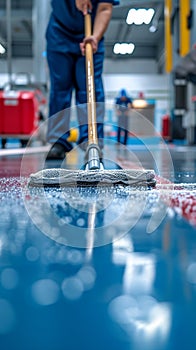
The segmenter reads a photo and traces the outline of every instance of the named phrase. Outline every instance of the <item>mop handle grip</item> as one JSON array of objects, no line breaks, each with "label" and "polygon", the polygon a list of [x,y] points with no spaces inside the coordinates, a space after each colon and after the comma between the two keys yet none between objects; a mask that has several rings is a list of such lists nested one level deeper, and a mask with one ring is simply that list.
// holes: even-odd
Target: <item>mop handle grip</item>
[{"label": "mop handle grip", "polygon": [[85,16],[85,37],[93,35],[92,34],[92,29],[91,18],[91,14],[88,10],[88,12]]}]

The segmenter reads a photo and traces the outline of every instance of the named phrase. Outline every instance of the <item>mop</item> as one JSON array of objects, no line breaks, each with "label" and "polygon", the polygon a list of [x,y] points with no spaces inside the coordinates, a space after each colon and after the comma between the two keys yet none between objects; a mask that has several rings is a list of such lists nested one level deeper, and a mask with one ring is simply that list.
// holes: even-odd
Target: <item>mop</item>
[{"label": "mop", "polygon": [[[85,157],[87,160],[86,165],[84,170],[73,170],[61,168],[54,168],[44,169],[30,175],[28,184],[35,187],[44,186],[73,186],[75,185],[80,186],[115,185],[147,186],[154,187],[156,183],[154,170],[122,169],[105,169],[101,157],[101,151],[99,147],[97,133],[96,110],[95,96],[94,77],[93,54],[91,43],[87,43],[85,49],[86,72],[88,116],[88,144]],[[91,15],[88,13],[85,17],[85,35],[86,37],[91,35]]]}]

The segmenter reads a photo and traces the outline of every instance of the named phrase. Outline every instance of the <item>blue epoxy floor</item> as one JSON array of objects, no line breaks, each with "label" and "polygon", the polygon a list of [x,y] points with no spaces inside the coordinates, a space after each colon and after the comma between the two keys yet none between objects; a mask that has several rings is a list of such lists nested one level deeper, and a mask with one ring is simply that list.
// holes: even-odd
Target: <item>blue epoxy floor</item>
[{"label": "blue epoxy floor", "polygon": [[[182,217],[180,208],[168,207],[168,193],[159,188],[152,190],[144,189],[125,189],[121,187],[100,189],[27,189],[26,180],[29,173],[39,170],[43,162],[41,153],[27,155],[25,159],[17,156],[1,156],[0,161],[0,318],[0,350],[7,350],[61,350],[96,349],[129,350],[194,350],[196,346],[195,326],[196,322],[196,228],[186,219]],[[188,185],[196,183],[196,148],[170,146],[169,151],[163,153],[163,147],[158,145],[149,152],[145,147],[136,147],[130,150],[109,149],[108,157],[127,166],[137,161],[146,168],[155,168],[161,178],[165,177],[176,184],[186,184],[191,196],[189,204],[195,212],[194,201],[196,197],[195,187]],[[81,163],[81,154],[74,153],[72,158],[67,160],[67,166],[74,168]],[[172,156],[168,162],[168,153]]]}]

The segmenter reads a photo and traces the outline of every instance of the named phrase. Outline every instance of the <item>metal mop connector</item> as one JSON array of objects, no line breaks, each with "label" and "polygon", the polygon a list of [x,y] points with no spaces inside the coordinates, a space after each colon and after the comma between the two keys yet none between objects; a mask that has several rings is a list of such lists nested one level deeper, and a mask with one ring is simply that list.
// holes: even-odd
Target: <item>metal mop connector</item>
[{"label": "metal mop connector", "polygon": [[103,169],[103,164],[102,166],[101,160],[102,152],[97,144],[89,144],[87,148],[85,158],[87,161],[86,170],[94,170]]}]

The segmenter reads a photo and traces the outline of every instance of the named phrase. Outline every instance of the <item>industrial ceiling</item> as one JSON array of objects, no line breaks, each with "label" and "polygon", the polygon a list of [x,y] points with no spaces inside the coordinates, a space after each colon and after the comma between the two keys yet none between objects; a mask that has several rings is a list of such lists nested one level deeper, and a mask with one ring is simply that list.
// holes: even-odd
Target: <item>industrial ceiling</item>
[{"label": "industrial ceiling", "polygon": [[[164,50],[164,0],[121,0],[120,5],[115,7],[114,6],[112,18],[105,37],[106,58],[114,60],[120,59],[153,59],[158,62],[162,57]],[[36,40],[33,34],[32,10],[34,5],[34,0],[11,0],[11,21],[12,53],[12,58],[20,58],[33,57],[33,40]],[[140,8],[154,8],[155,10],[154,21],[157,27],[155,32],[149,32],[150,25],[128,25],[126,22],[126,17],[130,8]],[[7,28],[6,5],[6,0],[0,0],[0,42],[6,46],[7,42]],[[135,46],[135,50],[131,56],[127,54],[119,56],[113,53],[113,46],[115,42],[120,42],[133,43]]]}]

